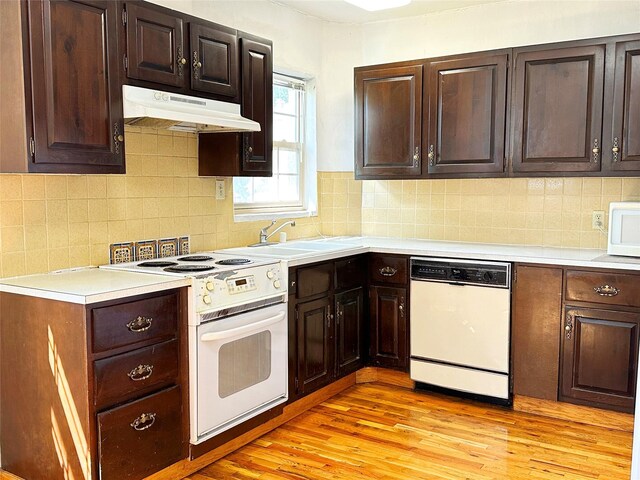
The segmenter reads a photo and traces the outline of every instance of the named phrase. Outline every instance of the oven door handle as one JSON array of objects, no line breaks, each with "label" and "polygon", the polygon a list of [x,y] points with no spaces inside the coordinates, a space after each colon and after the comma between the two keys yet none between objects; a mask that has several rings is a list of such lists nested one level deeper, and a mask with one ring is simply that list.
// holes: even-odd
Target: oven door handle
[{"label": "oven door handle", "polygon": [[200,338],[201,341],[215,341],[237,336],[254,331],[263,329],[263,328],[279,322],[285,318],[285,313],[282,312],[274,316],[261,321],[228,330],[217,332],[204,333]]}]

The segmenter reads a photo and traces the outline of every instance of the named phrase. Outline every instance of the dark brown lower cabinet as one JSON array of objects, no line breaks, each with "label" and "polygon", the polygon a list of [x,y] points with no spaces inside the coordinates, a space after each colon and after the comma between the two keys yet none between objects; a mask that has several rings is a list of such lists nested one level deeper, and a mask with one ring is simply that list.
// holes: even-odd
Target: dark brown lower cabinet
[{"label": "dark brown lower cabinet", "polygon": [[633,413],[638,363],[638,332],[640,325],[640,313],[584,308],[569,307],[565,311],[561,358],[560,399],[568,402],[593,405]]},{"label": "dark brown lower cabinet", "polygon": [[364,341],[363,336],[363,321],[364,317],[363,306],[363,288],[361,287],[335,295],[336,341],[337,347],[336,352],[337,370],[338,376],[346,375],[355,371],[362,366]]},{"label": "dark brown lower cabinet", "polygon": [[100,470],[100,478],[109,479],[141,479],[173,463],[181,458],[183,443],[181,436],[182,407],[180,387],[176,386],[147,397],[97,414],[98,432],[98,451]]},{"label": "dark brown lower cabinet", "polygon": [[333,362],[334,358],[331,311],[331,300],[328,296],[320,299],[298,304],[296,308],[297,338],[297,356],[298,360],[297,373],[297,393],[302,394],[307,394],[329,383],[334,378]]},{"label": "dark brown lower cabinet", "polygon": [[513,394],[556,401],[558,397],[559,361],[562,303],[563,269],[559,267],[551,267],[516,265],[513,287],[512,337],[511,341],[513,381]]},{"label": "dark brown lower cabinet", "polygon": [[407,288],[380,286],[370,286],[370,357],[373,364],[377,366],[406,370],[408,366],[407,329],[408,321],[407,308]]}]

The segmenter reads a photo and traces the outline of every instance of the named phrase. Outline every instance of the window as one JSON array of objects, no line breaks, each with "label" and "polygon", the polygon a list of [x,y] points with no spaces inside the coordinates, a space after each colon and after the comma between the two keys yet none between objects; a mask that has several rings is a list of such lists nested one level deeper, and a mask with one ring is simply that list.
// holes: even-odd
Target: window
[{"label": "window", "polygon": [[310,175],[309,168],[311,163],[307,157],[310,138],[308,134],[308,107],[309,101],[308,92],[309,82],[298,78],[281,74],[274,74],[273,103],[274,112],[273,123],[273,177],[242,177],[233,179],[233,191],[234,209],[236,216],[253,217],[248,219],[255,219],[256,215],[272,218],[279,216],[305,216],[315,213],[315,203],[316,188],[308,180],[316,175]]}]

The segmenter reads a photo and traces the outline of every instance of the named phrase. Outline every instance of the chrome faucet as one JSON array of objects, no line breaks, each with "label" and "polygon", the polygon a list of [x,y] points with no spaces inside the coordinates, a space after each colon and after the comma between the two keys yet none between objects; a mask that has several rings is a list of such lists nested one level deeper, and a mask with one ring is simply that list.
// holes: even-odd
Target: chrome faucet
[{"label": "chrome faucet", "polygon": [[276,220],[272,220],[272,222],[267,226],[261,229],[259,233],[259,242],[248,246],[253,247],[258,246],[274,244],[276,242],[269,242],[268,239],[283,228],[290,224],[294,228],[296,224],[295,221],[288,221],[282,224],[278,227],[272,232],[268,234],[268,230],[277,223]]}]

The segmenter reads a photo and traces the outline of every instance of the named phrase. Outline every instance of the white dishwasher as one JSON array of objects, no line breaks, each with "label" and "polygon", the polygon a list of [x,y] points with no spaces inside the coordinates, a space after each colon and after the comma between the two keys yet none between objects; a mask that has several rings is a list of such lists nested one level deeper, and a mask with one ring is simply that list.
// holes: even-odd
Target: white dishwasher
[{"label": "white dishwasher", "polygon": [[510,263],[438,258],[417,258],[411,258],[410,313],[410,373],[418,388],[441,390],[495,403],[510,405],[512,399],[510,385],[510,337],[511,267]]}]

